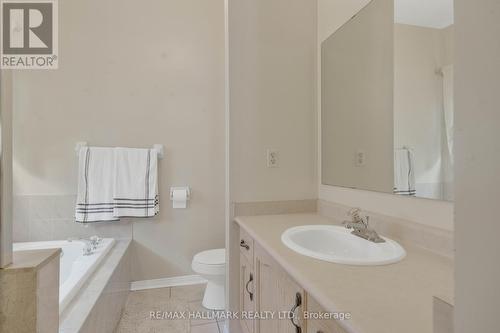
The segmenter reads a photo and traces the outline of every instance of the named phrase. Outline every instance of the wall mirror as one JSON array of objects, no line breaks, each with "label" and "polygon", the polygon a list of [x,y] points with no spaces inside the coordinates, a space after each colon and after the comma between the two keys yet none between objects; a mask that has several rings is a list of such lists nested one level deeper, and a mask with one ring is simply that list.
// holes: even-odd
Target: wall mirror
[{"label": "wall mirror", "polygon": [[321,43],[321,57],[322,184],[331,185],[417,197],[453,201],[453,0],[372,0],[351,19]]}]

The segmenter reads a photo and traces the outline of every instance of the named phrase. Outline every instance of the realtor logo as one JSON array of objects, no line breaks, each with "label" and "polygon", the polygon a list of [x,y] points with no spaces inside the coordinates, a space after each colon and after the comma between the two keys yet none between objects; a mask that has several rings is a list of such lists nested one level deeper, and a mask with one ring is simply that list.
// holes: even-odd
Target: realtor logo
[{"label": "realtor logo", "polygon": [[0,54],[1,58],[0,65],[1,69],[56,69],[58,65],[57,49],[57,0],[42,0],[29,1],[15,0],[1,0],[1,50]]}]

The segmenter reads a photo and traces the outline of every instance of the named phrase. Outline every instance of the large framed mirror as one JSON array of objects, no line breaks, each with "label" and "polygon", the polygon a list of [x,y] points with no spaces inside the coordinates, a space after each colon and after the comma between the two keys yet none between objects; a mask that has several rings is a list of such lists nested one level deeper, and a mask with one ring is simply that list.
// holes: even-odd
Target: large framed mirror
[{"label": "large framed mirror", "polygon": [[453,0],[372,0],[351,19],[321,43],[321,120],[322,142],[322,184],[375,191],[407,196],[452,201],[453,195]]}]

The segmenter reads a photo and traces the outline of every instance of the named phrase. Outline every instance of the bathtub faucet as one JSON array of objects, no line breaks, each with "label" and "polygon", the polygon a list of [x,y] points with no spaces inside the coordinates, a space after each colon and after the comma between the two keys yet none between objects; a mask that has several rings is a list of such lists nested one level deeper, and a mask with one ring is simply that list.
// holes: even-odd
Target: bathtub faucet
[{"label": "bathtub faucet", "polygon": [[83,248],[83,255],[86,256],[92,255],[94,250],[90,241],[88,240],[84,240],[84,244],[85,244]]},{"label": "bathtub faucet", "polygon": [[103,239],[96,235],[92,236],[89,239],[93,250],[95,250],[102,240]]},{"label": "bathtub faucet", "polygon": [[83,241],[84,243],[83,251],[83,255],[86,256],[92,255],[94,251],[95,251],[102,240],[102,238],[101,238],[96,235],[95,235],[88,238],[70,238],[66,239],[70,242],[75,241]]}]

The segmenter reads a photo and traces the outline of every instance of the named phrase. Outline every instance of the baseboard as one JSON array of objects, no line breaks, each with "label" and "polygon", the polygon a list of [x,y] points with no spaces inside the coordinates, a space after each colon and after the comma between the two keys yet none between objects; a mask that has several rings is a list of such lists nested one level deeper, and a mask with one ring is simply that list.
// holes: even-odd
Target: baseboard
[{"label": "baseboard", "polygon": [[198,275],[189,275],[185,276],[182,276],[165,278],[149,280],[135,281],[131,282],[130,286],[130,290],[133,291],[162,288],[180,286],[193,285],[207,283],[206,279],[205,279]]}]

